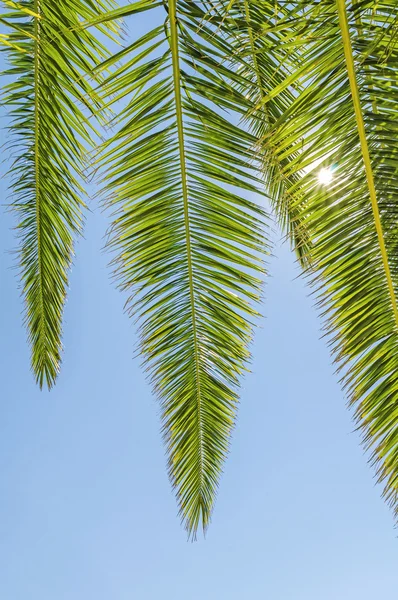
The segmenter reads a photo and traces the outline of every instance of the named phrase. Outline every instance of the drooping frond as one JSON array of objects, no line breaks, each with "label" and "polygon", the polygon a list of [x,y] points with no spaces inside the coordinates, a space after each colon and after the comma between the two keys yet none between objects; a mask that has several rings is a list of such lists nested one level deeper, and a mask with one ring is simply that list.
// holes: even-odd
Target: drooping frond
[{"label": "drooping frond", "polygon": [[259,298],[263,268],[261,256],[265,247],[263,210],[245,197],[245,192],[256,192],[256,162],[251,159],[255,138],[236,124],[247,109],[246,101],[230,80],[235,76],[224,61],[230,50],[206,18],[206,3],[168,0],[161,10],[155,9],[149,19],[155,26],[111,60],[123,62],[105,83],[103,91],[106,98],[127,99],[118,117],[118,129],[103,149],[104,185],[108,201],[115,211],[109,242],[116,253],[116,273],[122,288],[130,291],[127,308],[139,318],[142,353],[161,403],[164,436],[169,457],[169,474],[176,491],[182,519],[193,537],[201,524],[205,530],[211,515],[223,462],[228,451],[229,437],[235,419],[239,378],[249,357],[248,345],[252,334],[251,322],[257,314],[253,304]]},{"label": "drooping frond", "polygon": [[[254,150],[262,161],[265,184],[275,213],[283,230],[288,234],[302,266],[308,267],[311,259],[309,232],[304,228],[301,212],[290,196],[290,190],[300,177],[297,173],[287,172],[289,158],[279,153],[275,147],[272,137],[268,135],[273,126],[292,103],[298,92],[299,81],[289,87],[285,85],[293,70],[300,64],[300,56],[298,51],[290,46],[286,37],[286,25],[291,22],[291,7],[288,11],[280,4],[272,0],[226,0],[212,3],[211,13],[218,22],[220,30],[231,45],[232,51],[231,61],[242,78],[239,82],[239,88],[252,105],[247,117],[250,129],[258,141]],[[268,98],[270,92],[281,86],[280,93]]]},{"label": "drooping frond", "polygon": [[66,292],[68,270],[72,259],[74,237],[81,229],[84,192],[81,183],[86,151],[91,143],[88,115],[99,107],[87,77],[98,61],[107,57],[107,52],[91,30],[80,28],[80,22],[92,19],[110,6],[108,2],[94,2],[87,0],[25,0],[15,3],[7,0],[4,4],[9,11],[0,18],[1,24],[9,30],[4,35],[9,64],[6,74],[13,79],[4,89],[3,101],[8,108],[11,138],[8,147],[13,160],[11,168],[13,200],[12,207],[17,215],[20,240],[20,270],[26,309],[26,322],[32,350],[32,368],[38,382],[52,387],[58,373],[61,357],[62,315]]},{"label": "drooping frond", "polygon": [[[318,274],[315,281],[319,289],[333,348],[343,370],[345,383],[367,446],[373,448],[372,459],[378,468],[379,479],[384,482],[386,498],[398,514],[398,373],[397,248],[398,202],[397,186],[398,164],[396,139],[398,116],[398,37],[396,33],[396,5],[391,2],[361,2],[349,4],[341,0],[284,3],[292,12],[285,29],[287,43],[301,54],[303,62],[285,85],[299,84],[297,96],[275,124],[272,133],[273,143],[281,158],[287,159],[286,174],[298,178],[289,191],[313,242],[311,256]],[[262,101],[265,105],[282,91],[280,87],[270,92]],[[321,169],[327,174],[328,185],[322,184]]]}]

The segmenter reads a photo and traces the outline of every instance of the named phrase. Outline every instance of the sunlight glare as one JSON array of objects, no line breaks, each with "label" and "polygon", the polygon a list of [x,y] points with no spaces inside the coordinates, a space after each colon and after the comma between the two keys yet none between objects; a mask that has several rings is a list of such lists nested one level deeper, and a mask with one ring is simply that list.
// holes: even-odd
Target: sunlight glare
[{"label": "sunlight glare", "polygon": [[330,168],[321,168],[318,174],[318,180],[321,185],[328,185],[332,182],[333,176],[332,172]]}]

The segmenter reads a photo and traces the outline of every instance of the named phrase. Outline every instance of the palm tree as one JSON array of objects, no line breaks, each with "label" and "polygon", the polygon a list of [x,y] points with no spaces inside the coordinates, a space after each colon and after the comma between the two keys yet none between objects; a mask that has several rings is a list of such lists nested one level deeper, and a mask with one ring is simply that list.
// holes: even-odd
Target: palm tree
[{"label": "palm tree", "polygon": [[[253,324],[257,317],[267,250],[267,213],[259,193],[269,196],[271,210],[280,222],[316,292],[329,339],[358,422],[390,505],[398,513],[398,351],[396,178],[398,165],[396,150],[398,83],[398,19],[393,2],[341,0],[282,1],[268,0],[131,0],[118,6],[105,0],[2,0],[8,11],[0,16],[6,32],[0,38],[9,60],[4,98],[11,116],[12,186],[20,236],[20,264],[33,369],[39,384],[53,386],[60,366],[63,309],[74,239],[83,226],[85,172],[89,166],[111,212],[109,241],[116,277],[128,296],[127,310],[138,317],[141,353],[161,405],[164,438],[169,457],[169,473],[187,531],[194,537],[199,526],[208,527],[236,413],[240,377],[247,367]],[[153,27],[126,40],[119,19],[132,23],[145,10]],[[122,45],[111,54],[108,38]]]}]

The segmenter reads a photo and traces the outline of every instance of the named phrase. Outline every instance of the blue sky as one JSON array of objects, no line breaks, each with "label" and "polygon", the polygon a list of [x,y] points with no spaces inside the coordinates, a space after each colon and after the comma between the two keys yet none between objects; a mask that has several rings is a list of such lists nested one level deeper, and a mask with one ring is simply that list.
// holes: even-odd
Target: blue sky
[{"label": "blue sky", "polygon": [[320,337],[318,320],[286,246],[275,250],[277,257],[271,259],[264,318],[255,340],[252,372],[244,381],[239,419],[207,540],[189,544],[176,516],[176,505],[166,476],[164,454],[159,434],[158,409],[137,361],[133,360],[134,328],[122,310],[123,298],[109,283],[105,255],[100,253],[106,218],[97,212],[88,218],[85,239],[79,242],[65,319],[65,349],[63,369],[57,386],[52,393],[38,392],[28,368],[29,357],[21,322],[21,304],[9,249],[14,246],[10,216],[2,216],[0,264],[1,282],[0,309],[1,328],[0,479],[0,597],[9,600],[110,600],[152,599],[189,600],[249,599],[296,600],[371,600],[391,594],[397,583],[397,543],[392,516],[380,498],[361,450],[330,363],[328,352]]},{"label": "blue sky", "polygon": [[[258,600],[368,600],[390,596],[397,585],[398,544],[392,515],[384,504],[361,449],[335,375],[309,292],[300,278],[288,247],[278,243],[270,260],[263,319],[254,343],[252,371],[244,380],[239,418],[208,537],[191,544],[179,523],[175,501],[167,479],[157,406],[137,360],[132,358],[136,339],[133,324],[123,312],[123,296],[110,284],[106,255],[101,251],[107,218],[97,210],[88,216],[85,238],[78,243],[65,319],[65,354],[59,383],[51,393],[41,392],[34,385],[21,317],[22,307],[11,250],[15,247],[12,216],[5,212],[0,219],[0,329],[1,333],[0,474],[0,597],[9,600],[159,600]],[[7,202],[6,181],[0,182],[2,203]]]}]

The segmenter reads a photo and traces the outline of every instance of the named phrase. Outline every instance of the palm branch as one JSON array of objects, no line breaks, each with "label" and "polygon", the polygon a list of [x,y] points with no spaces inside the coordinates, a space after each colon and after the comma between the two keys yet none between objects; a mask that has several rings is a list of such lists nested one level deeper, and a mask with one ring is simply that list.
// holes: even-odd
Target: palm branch
[{"label": "palm branch", "polygon": [[[312,243],[311,261],[316,273],[312,280],[320,295],[320,306],[325,317],[331,345],[343,374],[343,379],[367,448],[372,448],[371,461],[377,465],[378,479],[384,482],[384,494],[398,515],[398,378],[397,361],[398,343],[397,278],[397,182],[398,165],[396,144],[398,87],[397,63],[398,50],[396,6],[389,2],[360,2],[348,5],[342,0],[284,3],[285,11],[291,12],[289,18],[273,25],[273,29],[284,30],[285,43],[302,57],[299,62],[290,61],[291,76],[259,99],[258,108],[266,105],[294,84],[294,99],[262,139],[265,146],[271,141],[281,160],[291,200],[289,209],[298,212]],[[332,182],[326,187],[320,184],[317,175],[319,168],[331,169]]]},{"label": "palm branch", "polygon": [[[264,181],[274,213],[277,217],[280,225],[290,239],[302,266],[309,267],[311,259],[309,233],[303,225],[301,210],[290,196],[290,190],[298,180],[299,174],[287,171],[288,159],[277,151],[269,132],[292,103],[297,94],[298,79],[290,86],[284,85],[291,75],[292,68],[301,64],[301,58],[296,48],[291,48],[286,42],[286,24],[291,22],[291,12],[272,0],[226,0],[212,3],[209,11],[212,21],[218,23],[219,28],[229,45],[231,55],[229,59],[242,78],[239,82],[239,88],[250,103],[247,116],[250,129],[258,141],[253,150],[261,160]],[[268,97],[270,92],[282,86],[279,94]]]},{"label": "palm branch", "polygon": [[228,451],[230,433],[235,420],[239,379],[248,361],[253,319],[258,315],[253,303],[259,299],[263,269],[261,255],[264,250],[264,211],[246,195],[256,191],[260,182],[256,176],[258,166],[251,151],[256,138],[236,124],[247,109],[247,100],[233,85],[234,74],[223,61],[229,49],[207,18],[207,3],[170,0],[160,10],[156,7],[150,20],[159,23],[102,66],[118,65],[102,87],[104,98],[125,101],[113,124],[116,131],[102,149],[103,183],[107,201],[114,211],[109,244],[115,253],[115,272],[122,289],[130,291],[126,307],[139,319],[141,349],[154,388],[160,399],[164,436],[169,458],[169,474],[176,491],[182,520],[193,537],[199,526],[207,528],[213,507],[223,462]]},{"label": "palm branch", "polygon": [[5,73],[13,79],[3,90],[3,100],[7,107],[11,121],[9,128],[11,139],[8,146],[13,158],[11,169],[13,199],[12,207],[18,218],[17,230],[20,238],[19,264],[26,309],[26,321],[32,352],[32,369],[39,384],[52,386],[58,373],[61,359],[62,316],[68,280],[68,271],[73,253],[73,240],[81,229],[85,193],[81,183],[87,148],[92,145],[94,131],[88,116],[97,111],[99,105],[87,76],[96,64],[109,54],[92,30],[81,28],[79,22],[92,19],[111,7],[107,2],[93,2],[89,0],[23,0],[17,3],[6,0],[3,4],[9,11],[1,15],[0,21],[8,30],[3,36],[9,65]]}]

